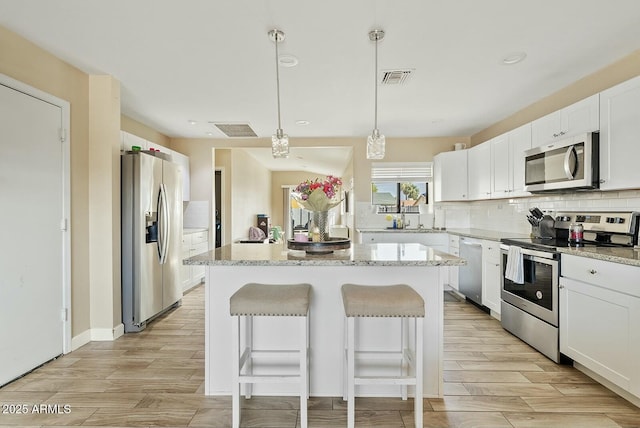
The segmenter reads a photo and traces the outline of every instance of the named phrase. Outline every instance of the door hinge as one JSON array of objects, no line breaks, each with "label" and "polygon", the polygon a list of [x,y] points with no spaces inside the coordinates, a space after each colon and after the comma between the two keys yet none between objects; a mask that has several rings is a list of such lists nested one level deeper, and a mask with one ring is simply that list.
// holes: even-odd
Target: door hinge
[{"label": "door hinge", "polygon": [[61,142],[65,142],[67,139],[67,130],[64,128],[59,128],[59,137]]},{"label": "door hinge", "polygon": [[61,320],[64,322],[68,321],[68,312],[67,308],[63,308],[61,311]]},{"label": "door hinge", "polygon": [[67,231],[67,220],[66,218],[62,218],[60,222],[60,230],[63,231]]}]

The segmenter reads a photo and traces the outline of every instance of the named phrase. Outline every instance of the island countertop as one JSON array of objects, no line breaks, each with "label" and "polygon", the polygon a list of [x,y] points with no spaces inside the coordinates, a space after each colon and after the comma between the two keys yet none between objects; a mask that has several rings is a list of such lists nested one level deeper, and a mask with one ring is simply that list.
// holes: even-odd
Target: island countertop
[{"label": "island countertop", "polygon": [[434,249],[421,244],[411,243],[393,243],[351,244],[351,248],[327,254],[308,254],[303,251],[287,250],[286,243],[281,244],[230,244],[205,253],[197,255],[183,261],[187,265],[216,265],[239,266],[310,266],[457,266],[466,265],[466,260]]}]

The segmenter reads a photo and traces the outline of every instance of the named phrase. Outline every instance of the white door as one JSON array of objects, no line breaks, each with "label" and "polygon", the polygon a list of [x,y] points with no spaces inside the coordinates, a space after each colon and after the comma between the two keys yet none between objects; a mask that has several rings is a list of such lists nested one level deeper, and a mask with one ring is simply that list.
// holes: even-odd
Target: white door
[{"label": "white door", "polygon": [[5,86],[0,86],[0,225],[0,386],[63,353],[63,236],[60,223],[63,216],[63,153],[59,134],[62,123],[61,108]]}]

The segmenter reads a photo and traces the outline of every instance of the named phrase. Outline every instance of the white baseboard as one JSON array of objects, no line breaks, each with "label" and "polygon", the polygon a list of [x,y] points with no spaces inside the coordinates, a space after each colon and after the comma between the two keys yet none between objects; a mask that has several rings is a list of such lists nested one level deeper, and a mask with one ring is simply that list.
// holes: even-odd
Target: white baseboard
[{"label": "white baseboard", "polygon": [[124,325],[121,323],[111,329],[92,329],[86,330],[80,334],[72,338],[71,345],[71,351],[74,351],[84,345],[92,341],[113,341],[124,334]]},{"label": "white baseboard", "polygon": [[89,329],[76,336],[72,337],[71,344],[71,351],[74,351],[91,341],[91,330]]}]

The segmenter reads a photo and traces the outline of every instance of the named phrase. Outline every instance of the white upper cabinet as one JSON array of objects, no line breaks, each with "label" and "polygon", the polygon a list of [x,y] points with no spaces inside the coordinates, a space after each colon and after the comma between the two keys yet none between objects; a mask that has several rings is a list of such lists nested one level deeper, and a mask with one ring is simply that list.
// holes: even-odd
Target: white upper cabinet
[{"label": "white upper cabinet", "polygon": [[509,142],[507,134],[503,134],[490,140],[491,150],[491,168],[492,172],[491,189],[492,198],[504,198],[509,197],[513,184],[513,166],[511,161],[512,157],[510,153]]},{"label": "white upper cabinet", "polygon": [[434,156],[434,190],[436,202],[449,201],[459,201],[468,199],[467,160],[467,152],[470,150],[459,150],[455,151],[444,152]]},{"label": "white upper cabinet", "polygon": [[489,199],[491,196],[491,144],[488,142],[472,147],[468,150],[468,192],[470,200]]},{"label": "white upper cabinet", "polygon": [[148,150],[148,146],[149,142],[142,138],[124,131],[121,131],[121,151],[131,151],[133,146],[140,147],[141,150]]},{"label": "white upper cabinet", "polygon": [[569,106],[538,119],[532,122],[532,147],[536,147],[557,141],[582,133],[598,131],[600,126],[600,118],[599,113],[600,107],[599,98],[599,94],[596,94]]},{"label": "white upper cabinet", "polygon": [[605,190],[640,188],[640,169],[637,164],[640,157],[640,145],[638,141],[640,137],[640,77],[636,77],[604,91],[600,95],[601,124],[600,129],[600,189]]}]

